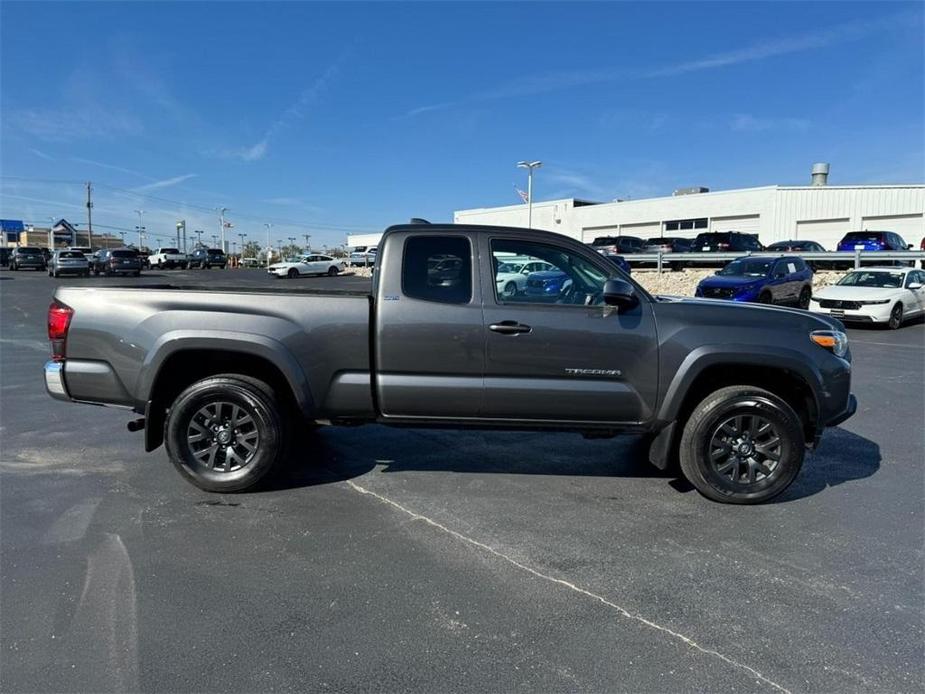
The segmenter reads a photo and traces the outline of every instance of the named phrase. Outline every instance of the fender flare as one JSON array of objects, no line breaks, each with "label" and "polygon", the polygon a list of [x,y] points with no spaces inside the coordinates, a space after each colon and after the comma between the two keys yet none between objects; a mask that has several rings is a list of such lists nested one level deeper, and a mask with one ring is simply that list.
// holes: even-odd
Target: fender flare
[{"label": "fender flare", "polygon": [[665,391],[659,407],[657,418],[664,422],[673,422],[679,414],[683,403],[693,383],[708,368],[716,366],[740,366],[793,372],[804,382],[812,394],[816,411],[820,411],[820,393],[825,389],[822,375],[806,354],[796,350],[772,345],[758,346],[751,344],[740,345],[727,343],[701,346],[691,351],[681,363]]},{"label": "fender flare", "polygon": [[143,407],[150,397],[155,383],[163,365],[169,357],[181,352],[191,350],[212,350],[216,352],[229,352],[250,355],[263,358],[278,368],[288,382],[297,404],[305,413],[315,412],[315,404],[308,380],[298,360],[281,342],[259,334],[236,331],[212,330],[176,330],[167,332],[158,338],[147,353],[139,373],[134,391],[139,405]]}]

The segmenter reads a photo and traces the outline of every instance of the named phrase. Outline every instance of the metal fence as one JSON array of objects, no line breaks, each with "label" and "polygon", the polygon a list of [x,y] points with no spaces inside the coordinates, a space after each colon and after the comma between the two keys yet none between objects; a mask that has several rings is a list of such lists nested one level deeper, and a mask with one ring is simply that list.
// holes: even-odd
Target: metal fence
[{"label": "metal fence", "polygon": [[653,263],[660,273],[666,265],[670,267],[674,264],[681,263],[687,266],[723,264],[744,256],[767,257],[797,256],[806,261],[841,268],[848,267],[859,268],[863,262],[868,265],[899,261],[913,264],[917,267],[925,266],[925,251],[855,251],[815,252],[714,252],[680,253],[682,252],[625,254],[624,259],[632,265],[643,263]]}]

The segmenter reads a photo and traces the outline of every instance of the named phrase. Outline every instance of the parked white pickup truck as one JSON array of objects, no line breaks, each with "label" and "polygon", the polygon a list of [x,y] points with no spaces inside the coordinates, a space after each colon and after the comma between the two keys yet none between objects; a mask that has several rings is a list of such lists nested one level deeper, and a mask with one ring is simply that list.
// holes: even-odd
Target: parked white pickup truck
[{"label": "parked white pickup truck", "polygon": [[149,263],[151,268],[164,268],[168,269],[177,267],[186,269],[188,263],[188,259],[187,255],[182,253],[176,248],[158,248],[149,258]]}]

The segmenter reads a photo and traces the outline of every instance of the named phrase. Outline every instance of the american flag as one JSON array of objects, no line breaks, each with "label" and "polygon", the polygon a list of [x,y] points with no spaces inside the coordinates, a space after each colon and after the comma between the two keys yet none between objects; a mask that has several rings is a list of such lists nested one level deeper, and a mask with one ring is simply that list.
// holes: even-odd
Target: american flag
[{"label": "american flag", "polygon": [[521,199],[523,203],[529,203],[529,197],[528,193],[521,190],[514,184],[514,188],[516,192]]}]

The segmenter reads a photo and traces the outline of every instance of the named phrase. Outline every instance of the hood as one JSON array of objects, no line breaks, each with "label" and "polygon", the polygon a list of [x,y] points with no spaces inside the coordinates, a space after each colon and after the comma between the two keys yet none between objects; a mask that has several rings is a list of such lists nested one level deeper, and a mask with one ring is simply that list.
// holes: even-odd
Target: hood
[{"label": "hood", "polygon": [[813,330],[845,330],[842,322],[826,314],[811,313],[802,309],[771,305],[733,302],[720,299],[714,299],[658,296],[658,301],[653,305],[657,316],[661,311],[674,313],[686,325],[698,324],[723,329],[733,325],[742,328],[755,328],[763,331],[769,328],[783,333],[795,330],[807,334]]},{"label": "hood", "polygon": [[862,300],[875,300],[891,298],[903,289],[899,288],[857,287],[858,286],[830,285],[813,294],[813,299]]},{"label": "hood", "polygon": [[721,276],[716,275],[709,276],[700,281],[700,285],[706,287],[717,287],[722,288],[743,287],[749,285],[762,283],[766,281],[767,277],[757,277],[741,275],[729,276]]}]

